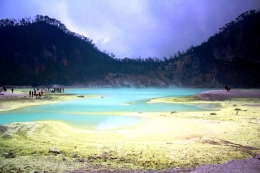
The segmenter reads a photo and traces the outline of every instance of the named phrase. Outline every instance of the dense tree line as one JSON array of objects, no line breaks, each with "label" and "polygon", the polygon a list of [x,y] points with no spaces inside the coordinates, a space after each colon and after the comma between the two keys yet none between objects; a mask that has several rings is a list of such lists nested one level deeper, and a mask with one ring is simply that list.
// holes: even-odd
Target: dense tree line
[{"label": "dense tree line", "polygon": [[222,33],[228,29],[234,26],[235,24],[243,21],[250,17],[255,16],[259,13],[260,13],[260,10],[249,10],[251,11],[247,11],[238,16],[236,19],[231,21],[223,26],[224,27],[219,28],[219,32],[217,33],[213,36],[209,37],[208,41],[209,40],[210,40],[214,38],[218,35]]},{"label": "dense tree line", "polygon": [[49,16],[36,15],[34,19],[30,17],[25,17],[21,19],[18,20],[14,19],[1,19],[0,22],[0,29],[1,27],[12,26],[23,26],[28,25],[39,22],[45,22],[49,24],[57,27],[63,31],[68,34],[79,38],[83,40],[93,46],[94,49],[98,50],[98,49],[94,43],[93,44],[93,40],[88,38],[83,35],[78,34],[67,29],[67,28],[63,23],[56,19],[48,17]]}]

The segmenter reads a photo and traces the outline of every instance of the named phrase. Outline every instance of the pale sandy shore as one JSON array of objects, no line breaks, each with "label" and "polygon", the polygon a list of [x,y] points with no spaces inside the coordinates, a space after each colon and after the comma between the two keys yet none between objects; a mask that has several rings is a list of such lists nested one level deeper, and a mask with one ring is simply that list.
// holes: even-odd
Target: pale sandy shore
[{"label": "pale sandy shore", "polygon": [[[259,170],[260,160],[252,157],[260,153],[260,101],[259,90],[231,90],[230,92],[222,91],[210,91],[198,94],[190,97],[176,98],[162,98],[151,100],[150,103],[159,102],[191,104],[202,105],[219,104],[220,108],[214,111],[182,112],[175,112],[173,107],[173,112],[148,112],[116,113],[120,116],[128,115],[141,117],[145,120],[143,124],[131,127],[112,130],[95,130],[78,128],[59,121],[45,121],[22,123],[13,123],[0,126],[0,152],[2,156],[0,159],[0,172],[17,172],[20,170],[26,172],[41,172],[45,171],[52,172],[176,172],[194,172],[198,173],[207,172],[238,172],[244,170],[254,173]],[[1,98],[0,110],[7,110],[18,108],[14,106],[8,107],[6,98]],[[34,99],[32,102],[22,100],[24,106],[39,104],[38,100]],[[17,99],[10,100],[12,104],[21,102],[22,95]],[[15,153],[15,158],[4,158],[11,153]],[[64,100],[60,94],[54,101]],[[48,103],[48,98],[40,100],[45,104]],[[53,147],[58,148],[53,152],[48,151]],[[74,95],[69,95],[70,99],[74,98],[79,99]],[[51,98],[49,102],[53,101]]]},{"label": "pale sandy shore", "polygon": [[7,92],[1,92],[0,95],[0,112],[3,111],[8,111],[17,109],[29,106],[32,106],[46,104],[50,104],[72,100],[87,98],[96,98],[101,96],[91,95],[77,95],[66,93],[52,93],[48,91],[44,91],[42,97],[36,99],[36,97],[29,97],[29,90],[31,89],[26,89],[22,88],[24,89],[15,89],[15,93]]}]

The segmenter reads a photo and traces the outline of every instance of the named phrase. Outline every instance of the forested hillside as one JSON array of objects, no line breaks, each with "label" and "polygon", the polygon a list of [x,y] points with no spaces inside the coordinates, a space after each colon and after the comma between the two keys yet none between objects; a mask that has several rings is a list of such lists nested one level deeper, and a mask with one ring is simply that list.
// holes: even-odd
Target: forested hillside
[{"label": "forested hillside", "polygon": [[260,87],[260,12],[252,11],[248,11],[239,16],[233,21],[220,28],[219,32],[200,45],[195,47],[191,47],[185,52],[184,52],[177,57],[166,61],[163,66],[166,70],[164,75],[171,76],[174,82],[175,83],[186,86],[206,86],[211,87],[222,86],[226,83],[235,87]]},{"label": "forested hillside", "polygon": [[226,84],[236,87],[260,87],[260,12],[250,11],[242,14],[235,20],[220,28],[219,32],[200,45],[191,47],[185,51],[180,51],[174,54],[169,58],[160,59],[158,58],[134,59],[129,58],[121,59],[116,59],[113,53],[108,53],[100,51],[94,44],[92,40],[88,38],[70,31],[60,21],[45,16],[37,15],[34,19],[26,18],[19,20],[4,19],[0,20],[0,85],[49,85],[53,84],[70,85],[103,86],[119,87],[124,86],[151,87],[149,86],[165,87],[172,85],[191,87],[221,87]]}]

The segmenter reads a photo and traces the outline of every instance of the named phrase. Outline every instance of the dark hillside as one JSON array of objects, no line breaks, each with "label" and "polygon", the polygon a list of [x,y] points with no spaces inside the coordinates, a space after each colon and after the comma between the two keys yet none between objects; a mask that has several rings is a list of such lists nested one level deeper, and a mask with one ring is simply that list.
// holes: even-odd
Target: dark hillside
[{"label": "dark hillside", "polygon": [[260,12],[250,11],[242,14],[234,21],[231,22],[224,27],[220,29],[220,32],[209,38],[209,40],[196,47],[192,47],[182,54],[180,58],[174,58],[169,60],[164,66],[172,70],[166,70],[165,74],[172,75],[175,82],[185,86],[214,87],[222,86],[228,84],[237,87],[260,87]]},{"label": "dark hillside", "polygon": [[127,58],[123,59],[114,59],[114,55],[102,52],[94,45],[90,39],[67,30],[66,26],[59,21],[48,17],[37,15],[35,19],[26,18],[19,21],[6,19],[0,20],[0,85],[39,85],[60,84],[67,85],[80,84],[88,86],[107,86],[118,87],[127,86],[148,87],[152,86],[165,87],[172,85],[191,87],[222,87],[229,84],[233,87],[260,87],[260,11],[249,11],[238,16],[238,18],[222,27],[219,32],[200,45],[195,47],[191,46],[187,51],[183,52],[179,51],[168,59],[160,60],[156,58],[136,59]]},{"label": "dark hillside", "polygon": [[218,59],[227,60],[225,61],[232,60],[238,58],[247,59],[256,62],[260,62],[260,13],[254,13],[250,14],[250,11],[242,14],[235,20],[226,25],[226,28],[221,28],[221,32],[210,38],[207,43],[206,47],[210,49],[213,55]]},{"label": "dark hillside", "polygon": [[92,45],[84,41],[77,37],[65,33],[57,27],[50,25],[45,22],[38,22],[23,26],[8,26],[0,28],[0,46],[1,57],[0,70],[1,74],[0,83],[6,83],[14,85],[33,85],[57,83],[64,84],[71,84],[75,82],[83,82],[88,79],[100,79],[111,70],[106,64],[116,60],[114,60],[106,54],[94,49]]}]

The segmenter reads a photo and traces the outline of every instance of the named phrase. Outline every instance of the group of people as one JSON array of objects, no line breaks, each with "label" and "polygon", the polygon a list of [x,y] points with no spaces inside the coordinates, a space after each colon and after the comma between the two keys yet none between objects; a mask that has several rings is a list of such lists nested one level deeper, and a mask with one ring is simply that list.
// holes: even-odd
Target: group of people
[{"label": "group of people", "polygon": [[[32,92],[30,89],[29,93],[29,97],[33,97],[36,96],[36,99],[42,97],[45,90],[45,89],[34,88]],[[51,93],[57,92],[62,93],[60,92],[64,92],[64,88],[53,88],[53,90],[50,90],[50,88],[48,88],[48,91],[53,92]],[[7,87],[5,84],[1,89],[0,87],[0,91],[1,95],[3,95],[3,93],[1,93],[2,91],[7,92]],[[15,92],[14,91],[14,89],[12,86],[11,88],[11,93]]]},{"label": "group of people", "polygon": [[[7,92],[5,91],[7,91],[7,87],[5,85],[1,88],[3,89],[0,89],[0,93],[3,91]],[[11,90],[12,94],[14,90],[12,86]]]},{"label": "group of people", "polygon": [[[42,89],[40,90],[39,88],[35,89],[35,87],[33,91],[29,91],[29,97],[33,97],[36,96],[36,99],[41,97],[42,95],[43,97],[43,94],[45,90],[46,89]],[[64,92],[64,88],[55,88],[52,90],[51,91],[49,87],[48,90],[49,91],[53,93],[56,92],[62,93],[60,92]]]},{"label": "group of people", "polygon": [[42,95],[43,97],[43,91],[41,88],[40,92],[38,88],[36,92],[36,90],[35,87],[33,91],[29,91],[29,97],[32,97],[36,96],[36,99],[41,97]]},{"label": "group of people", "polygon": [[[51,90],[52,93],[57,92],[62,93],[60,92],[64,92],[64,88],[53,88],[55,89]],[[49,87],[48,90],[49,92]]]}]

